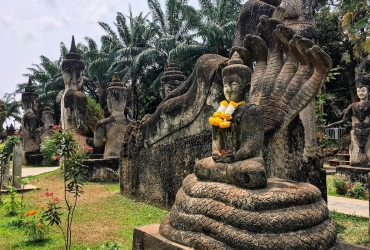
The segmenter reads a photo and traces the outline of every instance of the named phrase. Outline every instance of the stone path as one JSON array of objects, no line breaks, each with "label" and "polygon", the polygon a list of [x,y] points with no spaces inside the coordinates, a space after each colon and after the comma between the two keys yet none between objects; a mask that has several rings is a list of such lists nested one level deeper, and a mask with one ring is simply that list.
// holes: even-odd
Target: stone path
[{"label": "stone path", "polygon": [[369,201],[358,200],[354,199],[340,197],[328,196],[328,204],[329,210],[335,210],[335,211],[347,214],[356,215],[365,217],[369,217]]}]

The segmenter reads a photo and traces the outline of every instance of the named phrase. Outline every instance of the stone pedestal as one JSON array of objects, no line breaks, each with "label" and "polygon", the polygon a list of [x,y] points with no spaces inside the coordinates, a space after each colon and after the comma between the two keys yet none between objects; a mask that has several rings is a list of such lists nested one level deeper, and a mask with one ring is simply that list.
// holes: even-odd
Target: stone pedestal
[{"label": "stone pedestal", "polygon": [[12,175],[13,185],[16,189],[20,189],[21,188],[22,178],[22,147],[21,143],[17,143],[19,144],[15,144],[13,148],[13,166]]},{"label": "stone pedestal", "polygon": [[106,159],[92,159],[85,161],[84,160],[84,164],[88,166],[88,180],[94,182],[114,182],[119,180],[119,177],[114,174],[109,170],[106,168],[109,168],[119,173],[119,158],[108,158]]},{"label": "stone pedestal", "polygon": [[228,184],[216,182],[200,180],[193,174],[186,177],[178,193],[170,214],[161,224],[159,231],[161,235],[168,239],[195,249],[290,249],[301,250],[324,249],[335,249],[336,243],[336,229],[334,223],[329,216],[329,211],[320,191],[314,186],[307,183],[295,182],[274,178],[268,179],[266,188],[254,189],[247,189]]},{"label": "stone pedestal", "polygon": [[359,182],[363,184],[365,186],[367,186],[367,177],[369,172],[370,174],[370,168],[366,168],[347,166],[341,165],[336,168],[336,174],[339,175],[345,176],[346,179],[352,183]]},{"label": "stone pedestal", "polygon": [[[157,224],[145,225],[146,226],[137,227],[134,229],[132,250],[156,250],[160,249],[171,250],[190,250],[195,249],[185,246],[181,245],[175,242],[169,240],[160,235],[158,231],[160,225],[158,222]],[[369,250],[370,248],[349,244],[342,242],[337,242],[330,250]]]},{"label": "stone pedestal", "polygon": [[2,177],[3,177],[2,186],[1,188],[0,186],[0,191],[1,189],[5,190],[9,182],[10,168],[10,163],[7,163],[5,167],[4,173]]},{"label": "stone pedestal", "polygon": [[42,165],[43,157],[43,156],[40,152],[36,151],[34,152],[25,152],[25,159],[28,166],[33,166]]},{"label": "stone pedestal", "polygon": [[158,232],[160,224],[159,223],[153,224],[135,228],[133,236],[133,243],[132,250],[156,250],[160,249],[173,250],[190,250],[194,248],[188,247],[178,244],[163,237]]}]

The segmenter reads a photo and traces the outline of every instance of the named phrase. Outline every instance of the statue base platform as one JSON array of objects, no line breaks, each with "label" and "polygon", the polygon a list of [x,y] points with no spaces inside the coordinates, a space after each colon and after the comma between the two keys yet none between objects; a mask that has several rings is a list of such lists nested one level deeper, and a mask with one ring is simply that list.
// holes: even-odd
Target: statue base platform
[{"label": "statue base platform", "polygon": [[84,160],[84,164],[88,166],[88,180],[92,182],[115,182],[119,180],[119,177],[115,175],[112,171],[108,170],[108,168],[119,173],[119,158],[108,158],[106,159],[92,159],[85,161]]},{"label": "statue base platform", "polygon": [[[169,240],[160,235],[158,231],[159,231],[160,224],[158,222],[157,224],[145,225],[146,226],[136,227],[134,230],[133,239],[133,243],[132,250],[155,250],[159,249],[174,250],[190,250],[195,248],[188,247]],[[349,250],[347,249],[356,250],[369,250],[370,248],[354,245],[349,244],[342,242],[338,242],[331,250]]]},{"label": "statue base platform", "polygon": [[336,168],[336,174],[339,175],[345,176],[346,180],[350,181],[352,183],[358,182],[362,183],[366,188],[368,179],[367,177],[370,172],[370,168],[366,168],[347,166],[341,165],[337,167]]},{"label": "statue base platform", "polygon": [[42,165],[43,161],[43,155],[41,153],[37,152],[26,152],[25,155],[25,165],[29,166],[33,166]]},{"label": "statue base platform", "polygon": [[334,223],[329,216],[328,208],[319,189],[308,183],[291,181],[275,178],[268,178],[266,188],[245,188],[230,184],[198,179],[193,173],[185,178],[178,192],[170,214],[162,221],[159,231],[162,236],[180,244],[197,249],[286,249],[302,250],[323,249],[336,249],[336,229]]}]

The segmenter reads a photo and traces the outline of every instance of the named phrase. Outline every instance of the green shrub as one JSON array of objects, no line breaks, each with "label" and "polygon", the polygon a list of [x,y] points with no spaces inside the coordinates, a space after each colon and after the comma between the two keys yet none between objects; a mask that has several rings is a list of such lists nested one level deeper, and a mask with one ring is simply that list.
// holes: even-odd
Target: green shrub
[{"label": "green shrub", "polygon": [[365,187],[359,182],[355,182],[357,183],[352,184],[352,187],[347,193],[349,196],[357,199],[364,198],[365,192]]},{"label": "green shrub", "polygon": [[7,190],[9,193],[7,197],[3,200],[3,208],[6,212],[7,215],[11,215],[12,216],[17,214],[19,209],[21,208],[21,200],[20,196],[16,193],[15,188],[11,186],[9,186],[8,185]]},{"label": "green shrub", "polygon": [[332,183],[336,190],[336,193],[340,195],[344,195],[346,194],[345,185],[344,179],[336,175],[334,175],[332,179]]},{"label": "green shrub", "polygon": [[59,164],[59,161],[55,160],[54,158],[56,155],[57,149],[55,140],[49,137],[47,137],[45,141],[45,142],[40,145],[40,150],[43,155],[45,162],[48,165],[54,165],[54,166]]},{"label": "green shrub", "polygon": [[87,96],[88,102],[87,121],[89,126],[95,131],[95,128],[98,121],[104,118],[104,113],[102,109],[98,103],[93,99]]}]

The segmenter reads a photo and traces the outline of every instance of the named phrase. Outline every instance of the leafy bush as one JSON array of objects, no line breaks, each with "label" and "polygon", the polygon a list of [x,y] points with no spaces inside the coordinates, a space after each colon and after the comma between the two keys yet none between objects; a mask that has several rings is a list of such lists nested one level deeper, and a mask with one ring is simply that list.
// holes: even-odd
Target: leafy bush
[{"label": "leafy bush", "polygon": [[44,206],[40,206],[35,209],[33,209],[27,212],[23,215],[19,215],[24,219],[24,223],[25,233],[29,241],[39,242],[44,240],[47,232],[49,228],[46,223],[45,221],[44,223],[45,216],[43,215],[44,211]]},{"label": "leafy bush", "polygon": [[55,154],[57,151],[56,144],[55,140],[49,137],[47,137],[45,141],[45,142],[40,145],[40,150],[43,155],[45,162],[48,165],[58,165],[59,162],[58,161],[53,158],[55,158]]},{"label": "leafy bush", "polygon": [[362,198],[364,198],[365,192],[365,187],[359,182],[355,182],[357,183],[352,184],[352,186],[350,190],[348,190],[347,195],[349,195],[349,196],[357,199]]},{"label": "leafy bush", "polygon": [[21,204],[21,200],[20,196],[16,193],[15,188],[11,186],[9,186],[8,185],[7,190],[9,193],[7,197],[3,200],[3,208],[6,212],[7,215],[11,215],[12,216],[18,213],[19,208],[20,210]]},{"label": "leafy bush", "polygon": [[345,183],[343,178],[336,175],[334,175],[332,179],[332,183],[336,190],[336,193],[340,195],[342,195],[346,194]]},{"label": "leafy bush", "polygon": [[89,126],[95,131],[95,127],[98,121],[104,118],[104,113],[102,109],[98,103],[93,99],[87,96],[88,102],[87,121]]}]

